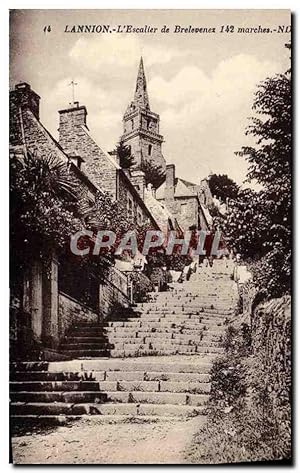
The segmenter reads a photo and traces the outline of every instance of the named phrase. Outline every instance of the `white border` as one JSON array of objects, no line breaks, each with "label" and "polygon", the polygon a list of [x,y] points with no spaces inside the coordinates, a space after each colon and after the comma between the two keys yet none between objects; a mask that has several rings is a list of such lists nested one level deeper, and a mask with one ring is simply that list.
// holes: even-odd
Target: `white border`
[{"label": "white border", "polygon": [[[7,309],[8,305],[8,83],[8,73],[9,69],[8,58],[8,42],[9,38],[8,23],[8,9],[15,9],[120,9],[216,9],[290,9],[294,14],[294,28],[298,27],[299,1],[270,0],[234,1],[211,0],[207,1],[187,0],[183,1],[175,0],[154,0],[150,1],[136,0],[100,0],[87,0],[83,2],[79,0],[44,1],[11,1],[2,1],[0,8],[1,16],[0,32],[1,56],[0,94],[2,99],[1,122],[1,152],[0,159],[1,165],[0,180],[1,197],[0,201],[1,209],[1,276],[0,293],[2,324],[0,333],[2,334],[1,347],[1,379],[2,383],[1,390],[1,429],[0,454],[2,471],[6,471],[13,467],[8,465],[8,313]],[[300,324],[296,324],[298,314],[295,306],[294,320],[294,402],[299,391],[299,378],[296,379],[297,356],[296,350]],[[296,76],[299,80],[299,34],[295,29],[293,38],[294,58],[294,88],[296,84]],[[298,190],[300,186],[299,171],[299,166],[297,166],[296,140],[299,130],[299,121],[294,127],[294,141],[295,145],[294,158],[294,188]],[[294,435],[294,454],[298,453],[300,447],[296,433],[298,425],[295,404],[294,409],[295,430]],[[300,219],[295,222],[295,247],[298,242]],[[294,289],[294,297],[299,294],[300,286],[299,280],[295,280]],[[299,254],[295,252],[294,259],[294,272],[299,266]],[[299,107],[299,96],[295,96],[295,118]],[[299,207],[300,192],[295,195],[294,206]],[[265,467],[255,467],[257,472],[264,471]],[[208,468],[199,465],[202,471]],[[209,467],[211,472],[218,467]],[[235,471],[239,471],[243,467],[237,467]],[[184,470],[188,468],[183,466],[179,468]],[[165,467],[156,467],[157,471]],[[102,470],[108,466],[101,465]],[[58,471],[63,468],[57,465]],[[77,468],[84,469],[85,465]],[[118,469],[116,466],[109,469]]]}]

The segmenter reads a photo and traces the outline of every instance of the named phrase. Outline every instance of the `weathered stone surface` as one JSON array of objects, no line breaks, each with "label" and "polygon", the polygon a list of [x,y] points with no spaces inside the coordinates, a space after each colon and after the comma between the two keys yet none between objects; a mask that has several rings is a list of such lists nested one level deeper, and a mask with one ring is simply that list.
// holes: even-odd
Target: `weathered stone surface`
[{"label": "weathered stone surface", "polygon": [[140,404],[138,411],[139,415],[149,415],[153,416],[158,415],[158,416],[162,415],[167,416],[180,416],[197,415],[202,414],[205,412],[203,407],[176,405],[162,405]]},{"label": "weathered stone surface", "polygon": [[175,405],[176,404],[185,405],[187,399],[186,394],[180,393],[155,392],[141,392],[137,391],[135,392],[131,392],[130,396],[131,402],[138,403],[161,404],[171,404]]},{"label": "weathered stone surface", "polygon": [[185,382],[165,381],[161,381],[160,384],[160,391],[164,391],[178,393],[182,392],[197,393],[209,393],[210,391],[210,383],[190,382]]},{"label": "weathered stone surface", "polygon": [[106,374],[106,379],[110,381],[112,380],[115,381],[143,381],[144,379],[144,371],[107,371]]}]

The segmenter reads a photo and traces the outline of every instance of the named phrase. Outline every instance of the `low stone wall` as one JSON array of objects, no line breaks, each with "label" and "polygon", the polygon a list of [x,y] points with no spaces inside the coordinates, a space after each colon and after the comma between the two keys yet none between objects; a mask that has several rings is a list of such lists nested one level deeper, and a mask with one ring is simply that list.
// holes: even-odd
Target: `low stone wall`
[{"label": "low stone wall", "polygon": [[268,397],[271,401],[273,412],[280,430],[284,428],[285,424],[290,422],[291,396],[291,296],[285,296],[284,297],[259,304],[253,313],[252,320],[252,341],[253,355],[259,360],[263,370],[263,379]]},{"label": "low stone wall", "polygon": [[64,335],[67,329],[73,324],[77,322],[86,322],[97,323],[99,316],[96,312],[94,312],[86,306],[68,295],[67,295],[59,291],[58,298],[58,316],[59,336],[60,340]]},{"label": "low stone wall", "polygon": [[253,385],[258,383],[260,387],[260,393],[264,392],[267,405],[270,406],[279,429],[284,436],[290,430],[291,400],[291,297],[287,295],[280,298],[264,301],[260,301],[264,294],[258,291],[257,287],[250,280],[245,283],[239,286],[239,290],[241,299],[241,312],[238,324],[247,323],[251,331],[251,344],[254,363],[254,370],[250,375]]}]

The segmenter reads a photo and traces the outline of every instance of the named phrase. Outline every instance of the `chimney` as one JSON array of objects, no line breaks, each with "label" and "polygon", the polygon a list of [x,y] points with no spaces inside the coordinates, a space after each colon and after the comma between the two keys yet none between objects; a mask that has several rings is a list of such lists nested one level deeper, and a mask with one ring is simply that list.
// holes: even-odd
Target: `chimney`
[{"label": "chimney", "polygon": [[132,183],[136,189],[143,200],[144,200],[144,195],[146,181],[145,183],[145,174],[143,171],[139,170],[131,170],[130,174],[130,179]]},{"label": "chimney", "polygon": [[59,143],[68,155],[78,155],[78,149],[82,142],[82,132],[81,126],[87,126],[87,122],[86,120],[87,114],[87,110],[85,106],[80,106],[78,101],[73,103],[75,104],[71,104],[70,108],[64,109],[59,111]]},{"label": "chimney", "polygon": [[167,164],[166,167],[166,172],[165,191],[165,200],[174,200],[175,186],[175,165],[173,164]]},{"label": "chimney", "polygon": [[147,190],[151,193],[152,197],[156,198],[156,190],[154,186],[150,183],[148,183],[147,188]]},{"label": "chimney", "polygon": [[10,93],[10,114],[11,118],[16,117],[19,112],[19,109],[22,108],[22,110],[30,110],[35,116],[39,121],[39,108],[40,96],[32,90],[30,84],[23,82],[16,85],[14,89]]}]

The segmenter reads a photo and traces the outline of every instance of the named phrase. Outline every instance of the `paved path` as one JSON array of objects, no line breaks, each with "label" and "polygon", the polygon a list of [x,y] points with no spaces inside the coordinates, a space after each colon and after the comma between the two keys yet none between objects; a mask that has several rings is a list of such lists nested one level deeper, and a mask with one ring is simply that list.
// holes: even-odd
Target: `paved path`
[{"label": "paved path", "polygon": [[134,464],[177,464],[190,463],[184,454],[193,441],[193,437],[205,420],[205,416],[198,416],[184,421],[170,418],[161,418],[156,421],[147,420],[130,422],[114,418],[110,424],[107,420],[103,423],[88,420],[75,423],[70,427],[59,427],[48,433],[35,433],[34,435],[17,437],[13,438],[13,459],[15,464]]}]

